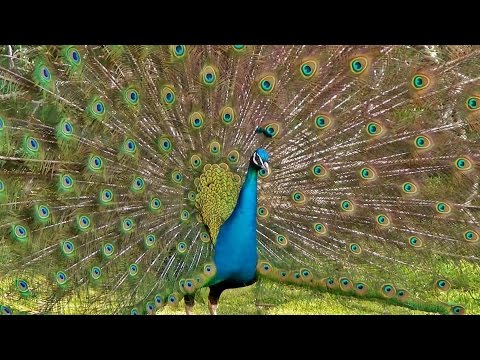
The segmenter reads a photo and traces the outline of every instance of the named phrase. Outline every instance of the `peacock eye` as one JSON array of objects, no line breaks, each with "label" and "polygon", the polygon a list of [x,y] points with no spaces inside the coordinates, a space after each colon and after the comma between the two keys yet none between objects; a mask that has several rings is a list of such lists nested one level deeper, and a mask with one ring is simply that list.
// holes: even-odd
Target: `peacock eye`
[{"label": "peacock eye", "polygon": [[313,226],[316,233],[321,234],[326,234],[327,230],[326,226],[324,224],[320,223],[314,223]]},{"label": "peacock eye", "polygon": [[145,182],[142,177],[136,176],[138,177],[134,177],[131,184],[130,189],[134,194],[140,194],[145,188]]},{"label": "peacock eye", "polygon": [[376,122],[371,122],[367,124],[367,133],[371,136],[375,136],[380,135],[383,131],[383,129],[380,123]]},{"label": "peacock eye", "polygon": [[43,67],[42,72],[43,76],[45,79],[50,80],[51,74],[50,76],[50,71],[47,69],[49,68]]},{"label": "peacock eye", "polygon": [[104,104],[100,101],[99,101],[94,104],[94,111],[99,114],[100,114],[104,112]]},{"label": "peacock eye", "polygon": [[230,124],[234,119],[234,112],[233,108],[229,107],[224,107],[221,113],[221,117],[222,121],[226,124]]},{"label": "peacock eye", "polygon": [[374,170],[372,168],[368,167],[365,167],[360,170],[360,177],[364,180],[373,180],[376,178],[376,174]]},{"label": "peacock eye", "polygon": [[386,284],[382,286],[381,290],[383,295],[388,298],[392,297],[396,294],[396,290],[394,286],[389,284]]},{"label": "peacock eye", "polygon": [[474,111],[479,109],[480,107],[480,97],[474,96],[467,98],[467,109],[471,111]]},{"label": "peacock eye", "polygon": [[36,207],[36,215],[35,213],[36,218],[42,222],[42,223],[50,217],[50,212],[49,208],[45,205],[39,205],[37,206]]},{"label": "peacock eye", "polygon": [[432,146],[432,142],[431,139],[424,135],[420,135],[415,138],[415,146],[419,149],[420,149],[424,150],[429,148]]},{"label": "peacock eye", "polygon": [[261,79],[260,78],[259,85],[260,89],[262,93],[266,94],[271,93],[275,86],[276,81],[274,77],[272,75],[268,75]]},{"label": "peacock eye", "polygon": [[154,245],[156,241],[156,236],[154,234],[150,234],[145,237],[145,245],[148,247],[150,247]]},{"label": "peacock eye", "polygon": [[455,164],[456,168],[462,171],[467,171],[471,169],[472,169],[472,164],[470,160],[466,158],[458,158],[455,162]]},{"label": "peacock eye", "polygon": [[136,149],[136,145],[135,141],[131,139],[127,139],[125,142],[125,147],[127,152],[130,153],[134,153]]},{"label": "peacock eye", "polygon": [[202,114],[198,112],[195,112],[190,115],[190,120],[191,126],[195,129],[201,129],[204,123],[204,118]]},{"label": "peacock eye", "polygon": [[130,276],[136,276],[138,273],[138,265],[134,263],[132,264],[130,264],[128,268],[128,272]]},{"label": "peacock eye", "polygon": [[417,192],[417,186],[414,184],[410,182],[404,182],[402,186],[402,190],[407,194],[413,194]]},{"label": "peacock eye", "polygon": [[239,152],[237,150],[234,150],[230,151],[227,157],[228,161],[232,164],[234,164],[238,163],[239,157]]},{"label": "peacock eye", "polygon": [[412,78],[412,85],[415,90],[420,90],[424,89],[429,86],[430,82],[430,80],[426,75],[418,74]]},{"label": "peacock eye", "polygon": [[63,175],[61,180],[64,188],[71,188],[73,185],[73,179],[68,175]]},{"label": "peacock eye", "polygon": [[354,206],[353,203],[349,200],[343,200],[340,205],[342,210],[349,212],[353,211],[354,210]]},{"label": "peacock eye", "polygon": [[138,91],[132,88],[129,88],[125,93],[126,100],[128,104],[133,105],[137,105],[139,102],[139,95]]},{"label": "peacock eye", "polygon": [[165,104],[168,105],[172,105],[175,101],[175,94],[173,88],[172,88],[169,86],[164,86],[161,91],[161,94]]},{"label": "peacock eye", "polygon": [[257,215],[260,217],[265,218],[267,217],[269,213],[267,209],[268,208],[266,208],[262,206],[261,206],[257,208]]},{"label": "peacock eye", "polygon": [[279,246],[283,247],[287,246],[288,242],[287,238],[283,235],[279,235],[276,237],[276,241]]},{"label": "peacock eye", "polygon": [[349,285],[352,283],[346,278],[341,278],[340,281],[339,280],[341,286],[343,290],[346,290],[352,287]]},{"label": "peacock eye", "polygon": [[209,234],[205,231],[203,231],[202,233],[201,231],[200,237],[201,241],[205,243],[209,243],[210,242],[210,238]]},{"label": "peacock eye", "polygon": [[313,61],[314,60],[310,60],[302,63],[300,67],[300,71],[303,78],[308,79],[314,76],[316,72],[318,66],[317,62]]},{"label": "peacock eye", "polygon": [[111,257],[113,254],[115,249],[113,245],[109,243],[108,243],[103,246],[103,255],[107,258]]},{"label": "peacock eye", "polygon": [[219,142],[215,141],[214,141],[210,143],[209,147],[210,153],[212,153],[214,155],[218,155],[220,152],[221,146]]},{"label": "peacock eye", "polygon": [[451,285],[449,281],[445,279],[440,279],[436,281],[435,284],[438,289],[442,291],[448,291],[451,287]]},{"label": "peacock eye", "polygon": [[300,191],[296,191],[292,194],[292,198],[294,202],[294,203],[298,204],[302,204],[306,202],[306,197],[304,193]]},{"label": "peacock eye", "polygon": [[270,272],[272,268],[271,264],[268,262],[264,261],[259,264],[259,269],[261,273],[265,274]]},{"label": "peacock eye", "polygon": [[186,252],[187,248],[187,244],[186,243],[182,241],[177,244],[177,251],[182,254]]},{"label": "peacock eye", "polygon": [[79,55],[78,51],[74,50],[71,51],[71,56],[72,60],[76,63],[79,63],[80,59],[80,55]]},{"label": "peacock eye", "polygon": [[172,172],[172,180],[177,184],[181,184],[183,181],[183,174],[178,170],[176,170]]},{"label": "peacock eye", "polygon": [[182,58],[184,56],[185,52],[185,46],[183,45],[174,45],[173,48],[173,55],[178,58]]},{"label": "peacock eye", "polygon": [[8,307],[4,305],[0,305],[0,315],[10,315],[12,314],[12,310]]},{"label": "peacock eye", "polygon": [[416,236],[412,236],[408,238],[408,243],[413,247],[417,248],[421,247],[423,243],[422,239]]},{"label": "peacock eye", "polygon": [[130,218],[126,218],[122,220],[121,226],[121,230],[123,233],[127,233],[131,231],[133,229],[134,225],[134,221]]},{"label": "peacock eye", "polygon": [[267,124],[262,130],[263,133],[266,137],[271,138],[275,138],[279,133],[281,128],[279,123],[277,122],[272,122],[274,123]]},{"label": "peacock eye", "polygon": [[154,301],[157,307],[161,306],[163,303],[163,299],[161,295],[157,295],[154,297]]},{"label": "peacock eye", "polygon": [[456,315],[460,315],[465,313],[465,308],[461,306],[453,306],[451,309],[452,313]]},{"label": "peacock eye", "polygon": [[16,286],[17,288],[20,292],[25,294],[26,293],[29,291],[29,287],[27,282],[25,280],[21,279],[20,280],[16,280]]},{"label": "peacock eye", "polygon": [[366,58],[362,56],[361,56],[353,58],[350,62],[350,70],[356,75],[363,73],[366,69],[368,65],[368,63],[367,58]]},{"label": "peacock eye", "polygon": [[181,215],[181,217],[180,215],[182,221],[186,221],[189,220],[190,216],[190,212],[187,210],[182,210]]},{"label": "peacock eye", "polygon": [[464,232],[464,239],[469,242],[476,242],[478,241],[480,237],[478,233],[477,232],[472,230],[467,230],[469,231]]},{"label": "peacock eye", "polygon": [[200,157],[197,155],[192,155],[190,159],[190,163],[194,169],[198,169],[200,167],[202,162]]},{"label": "peacock eye", "polygon": [[56,274],[55,279],[58,285],[64,285],[66,283],[67,279],[67,275],[62,271],[58,271]]},{"label": "peacock eye", "polygon": [[211,66],[207,65],[209,66],[205,66],[202,70],[202,75],[203,83],[208,86],[214,84],[216,80],[216,73],[215,69]]},{"label": "peacock eye", "polygon": [[90,225],[90,220],[88,216],[84,215],[83,215],[78,218],[78,226],[82,229],[87,229]]},{"label": "peacock eye", "polygon": [[359,244],[353,243],[349,245],[349,250],[353,253],[358,255],[359,254],[363,251],[362,250]]},{"label": "peacock eye", "polygon": [[81,62],[81,55],[79,51],[74,47],[73,46],[69,46],[63,50],[63,54],[64,58],[68,65],[70,65],[70,70],[72,70],[76,69]]},{"label": "peacock eye", "polygon": [[17,241],[21,243],[25,243],[28,239],[28,231],[26,227],[21,225],[16,224],[18,225],[13,225],[12,238]]},{"label": "peacock eye", "polygon": [[308,279],[311,279],[312,275],[311,277],[311,272],[307,269],[301,269],[300,272],[301,272],[301,276]]},{"label": "peacock eye", "polygon": [[443,202],[439,202],[438,204],[437,202],[436,208],[437,212],[443,214],[447,214],[451,212],[451,208],[448,204]]},{"label": "peacock eye", "polygon": [[330,117],[322,114],[323,115],[317,115],[319,116],[315,117],[315,127],[322,130],[328,128],[331,124],[332,122]]},{"label": "peacock eye", "polygon": [[172,144],[171,140],[167,137],[166,136],[162,136],[157,139],[157,144],[159,149],[162,154],[166,154],[172,151]]},{"label": "peacock eye", "polygon": [[91,156],[90,159],[88,166],[90,170],[95,171],[101,170],[103,165],[103,163],[102,159],[98,156],[94,155],[96,156]]},{"label": "peacock eye", "polygon": [[100,267],[96,266],[95,266],[91,268],[90,273],[91,277],[95,280],[99,279],[101,276],[101,271]]},{"label": "peacock eye", "polygon": [[156,198],[152,199],[151,202],[152,208],[157,209],[160,207],[161,203],[160,199]]},{"label": "peacock eye", "polygon": [[73,127],[71,123],[66,121],[65,121],[63,125],[63,134],[69,136],[67,135],[71,135],[73,132]]},{"label": "peacock eye", "polygon": [[25,142],[26,146],[28,152],[32,154],[34,153],[38,153],[39,149],[39,143],[37,139],[33,137],[29,136],[25,138]]},{"label": "peacock eye", "polygon": [[302,68],[302,72],[305,76],[309,76],[312,72],[312,70],[310,66],[308,65],[303,65]]},{"label": "peacock eye", "polygon": [[354,288],[353,288],[356,294],[361,296],[367,294],[368,292],[368,288],[367,284],[361,282],[354,284]]}]

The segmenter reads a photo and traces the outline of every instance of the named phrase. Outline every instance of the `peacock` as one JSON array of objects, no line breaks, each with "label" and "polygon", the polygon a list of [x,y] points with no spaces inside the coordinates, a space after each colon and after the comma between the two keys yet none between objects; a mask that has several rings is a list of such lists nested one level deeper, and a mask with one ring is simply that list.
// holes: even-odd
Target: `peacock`
[{"label": "peacock", "polygon": [[225,290],[245,287],[264,280],[333,294],[336,299],[363,298],[429,313],[456,314],[480,312],[480,198],[479,191],[480,137],[480,50],[479,46],[215,45],[104,45],[5,45],[0,50],[0,308],[1,314],[158,314],[166,305],[185,306],[186,314],[194,314],[195,295],[208,290],[208,310],[216,315],[220,297]]}]

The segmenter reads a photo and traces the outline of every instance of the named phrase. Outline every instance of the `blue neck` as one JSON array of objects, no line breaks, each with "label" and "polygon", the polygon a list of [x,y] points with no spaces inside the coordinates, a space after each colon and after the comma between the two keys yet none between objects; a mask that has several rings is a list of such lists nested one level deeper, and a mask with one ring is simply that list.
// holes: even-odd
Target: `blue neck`
[{"label": "blue neck", "polygon": [[239,195],[236,206],[231,216],[232,217],[236,215],[236,213],[244,213],[244,217],[246,215],[250,218],[256,220],[257,196],[257,181],[258,173],[256,169],[251,165],[250,165],[247,172],[246,178]]},{"label": "blue neck", "polygon": [[214,260],[217,270],[217,274],[210,284],[225,281],[232,281],[243,284],[250,282],[255,278],[257,259],[256,221],[257,195],[257,170],[251,165],[250,165],[243,185],[239,195],[235,209],[227,220],[221,226],[215,247]]}]

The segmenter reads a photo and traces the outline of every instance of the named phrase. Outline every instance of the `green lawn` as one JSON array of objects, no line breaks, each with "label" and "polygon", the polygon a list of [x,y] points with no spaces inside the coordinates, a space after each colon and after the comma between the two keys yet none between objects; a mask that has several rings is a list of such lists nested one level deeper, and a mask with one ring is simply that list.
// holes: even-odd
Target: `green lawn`
[{"label": "green lawn", "polygon": [[[427,314],[421,311],[416,311],[393,305],[383,303],[379,301],[369,300],[340,296],[285,284],[279,284],[269,281],[263,281],[245,288],[226,290],[221,296],[218,314],[233,314],[237,315],[250,314],[275,315],[292,314],[296,315],[315,314]],[[194,314],[208,314],[207,299],[208,290],[202,290],[197,297],[197,302],[194,309]],[[183,301],[176,307],[167,306],[157,314],[185,314]]]}]

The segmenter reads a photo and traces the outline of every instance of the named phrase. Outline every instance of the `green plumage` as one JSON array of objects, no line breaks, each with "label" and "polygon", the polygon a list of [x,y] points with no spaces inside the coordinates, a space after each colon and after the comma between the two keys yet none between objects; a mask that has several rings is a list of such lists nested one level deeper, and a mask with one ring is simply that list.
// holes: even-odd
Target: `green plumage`
[{"label": "green plumage", "polygon": [[480,142],[480,48],[467,46],[190,46],[4,46],[0,51],[0,312],[154,314],[167,304],[176,305],[216,279],[215,247],[220,228],[233,212],[254,151],[260,147],[268,150],[270,169],[258,169],[258,203],[252,207],[257,219],[258,277],[278,282],[331,293],[341,300],[344,296],[369,299],[423,311],[442,313],[480,313],[480,306],[472,299],[480,298],[480,207],[479,184]]}]

